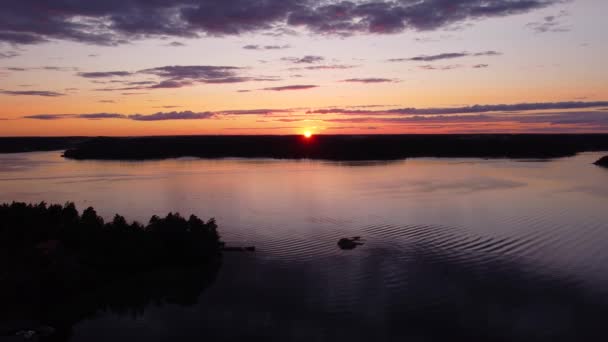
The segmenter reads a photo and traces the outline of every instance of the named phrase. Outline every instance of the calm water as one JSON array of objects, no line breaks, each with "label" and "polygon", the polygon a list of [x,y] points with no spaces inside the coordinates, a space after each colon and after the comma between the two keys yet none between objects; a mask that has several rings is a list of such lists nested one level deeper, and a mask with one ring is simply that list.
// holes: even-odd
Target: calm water
[{"label": "calm water", "polygon": [[[314,161],[244,160],[207,160],[189,159],[137,162],[80,161],[63,160],[58,152],[0,155],[0,202],[16,201],[61,203],[74,200],[80,209],[93,205],[108,220],[117,212],[132,220],[146,221],[153,213],[163,215],[171,211],[217,219],[223,239],[233,245],[256,245],[256,254],[227,254],[216,280],[188,305],[153,303],[134,311],[106,310],[80,321],[73,329],[70,341],[162,341],[185,340],[259,338],[272,341],[385,340],[432,341],[454,338],[495,341],[536,341],[598,336],[608,309],[608,171],[591,164],[604,154],[591,153],[548,161],[481,160],[477,159],[416,159],[387,163],[342,163]],[[336,243],[341,237],[361,236],[366,244],[348,252],[339,249]]]}]

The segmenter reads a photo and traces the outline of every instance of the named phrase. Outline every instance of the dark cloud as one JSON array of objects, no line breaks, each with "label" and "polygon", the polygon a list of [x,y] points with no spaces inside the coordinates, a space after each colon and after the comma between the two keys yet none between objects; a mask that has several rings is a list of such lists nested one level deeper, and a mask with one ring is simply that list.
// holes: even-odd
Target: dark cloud
[{"label": "dark cloud", "polygon": [[109,71],[105,72],[82,72],[78,73],[78,76],[86,78],[102,78],[121,77],[125,77],[130,76],[133,74],[131,72],[123,71]]},{"label": "dark cloud", "polygon": [[123,119],[127,117],[121,114],[107,113],[93,113],[91,114],[41,114],[25,116],[23,118],[27,119],[46,120],[74,119],[88,119],[92,120],[107,119]]},{"label": "dark cloud", "polygon": [[0,41],[17,44],[32,44],[53,40],[67,40],[100,45],[113,45],[125,43],[131,40],[149,37],[187,37],[233,35],[262,30],[276,35],[292,32],[294,28],[305,28],[314,33],[348,35],[363,33],[385,34],[398,32],[408,29],[422,31],[443,28],[456,24],[491,17],[500,17],[523,13],[546,7],[562,0],[377,0],[373,2],[329,0],[155,0],[148,1],[140,0],[75,1],[65,0],[50,1],[32,0],[3,0],[0,5]]},{"label": "dark cloud", "polygon": [[66,114],[39,114],[35,115],[31,115],[22,117],[26,119],[46,120],[55,120],[68,118],[72,115]]},{"label": "dark cloud", "polygon": [[586,111],[579,112],[564,112],[533,114],[516,115],[494,114],[452,115],[401,117],[353,117],[325,119],[324,122],[337,123],[346,123],[361,124],[374,123],[397,124],[420,125],[436,124],[445,125],[456,125],[460,128],[463,127],[459,125],[473,125],[478,126],[485,125],[511,123],[516,123],[518,128],[523,130],[536,131],[542,130],[558,132],[566,132],[574,130],[581,131],[595,131],[608,129],[608,112]]},{"label": "dark cloud", "polygon": [[[375,125],[379,124],[411,126],[421,129],[452,128],[458,132],[471,131],[487,132],[488,128],[494,131],[502,129],[508,125],[511,131],[532,132],[540,130],[559,132],[587,132],[608,130],[608,110],[578,110],[592,107],[606,102],[559,102],[555,103],[537,103],[506,105],[496,105],[461,107],[457,108],[403,109],[375,111],[371,110],[351,110],[338,108],[317,110],[301,113],[301,109],[257,109],[231,110],[212,112],[195,112],[189,111],[148,114],[135,114],[129,115],[113,113],[73,114],[42,114],[26,116],[23,118],[41,120],[81,119],[93,120],[114,119],[142,121],[192,120],[219,119],[226,117],[244,115],[260,116],[257,122],[266,123],[278,122],[287,123],[296,123],[316,121],[336,124]],[[529,110],[538,110],[540,109],[566,109],[562,111],[523,112]],[[341,114],[341,116],[320,117],[314,114]],[[517,108],[520,112],[514,113],[513,108]]]},{"label": "dark cloud", "polygon": [[327,70],[342,70],[355,68],[358,66],[352,65],[333,64],[335,65],[319,65],[303,67],[298,67],[290,68],[287,70],[291,71],[310,70],[308,71]]},{"label": "dark cloud", "polygon": [[246,45],[242,47],[244,48],[242,49],[251,50],[255,50],[259,51],[264,50],[278,50],[287,49],[291,47],[290,45]]},{"label": "dark cloud", "polygon": [[101,83],[122,83],[127,87],[109,88],[99,88],[94,90],[99,91],[121,91],[151,89],[171,89],[192,86],[199,84],[217,84],[238,83],[254,81],[277,81],[281,78],[268,76],[260,77],[252,77],[240,75],[244,68],[229,66],[214,66],[200,65],[180,66],[176,65],[174,66],[165,66],[146,69],[134,72],[124,71],[94,72],[78,73],[79,76],[87,78],[95,78],[124,77],[141,75],[154,76],[160,78],[160,80],[154,81],[149,80],[139,81],[121,81],[115,80],[103,82],[95,80],[92,82]]},{"label": "dark cloud", "polygon": [[207,119],[212,118],[215,114],[211,112],[201,112],[184,111],[180,112],[166,112],[168,113],[161,112],[153,114],[147,115],[137,114],[129,115],[127,119],[138,121],[156,121],[179,120],[196,120]]},{"label": "dark cloud", "polygon": [[0,52],[0,59],[4,59],[13,58],[19,56],[20,54],[14,51],[8,51],[4,52]]},{"label": "dark cloud", "polygon": [[74,116],[77,118],[94,120],[105,119],[122,119],[126,117],[125,115],[112,113],[94,113],[92,114],[80,114]]},{"label": "dark cloud", "polygon": [[63,96],[66,94],[50,91],[14,91],[4,90],[0,89],[0,94],[8,95],[13,96],[31,96],[52,97],[56,97]]},{"label": "dark cloud", "polygon": [[290,113],[294,111],[291,109],[249,109],[247,110],[233,110],[216,112],[216,114],[223,115],[268,115],[278,113]]},{"label": "dark cloud", "polygon": [[183,47],[187,45],[183,43],[178,41],[174,41],[166,45],[173,47]]},{"label": "dark cloud", "polygon": [[343,80],[340,82],[359,83],[391,83],[398,82],[397,80],[384,78],[354,78],[350,79]]},{"label": "dark cloud", "polygon": [[472,56],[498,56],[502,55],[502,53],[495,51],[486,51],[484,52],[480,52],[472,54]]},{"label": "dark cloud", "polygon": [[262,90],[273,91],[281,91],[300,90],[305,90],[320,87],[316,85],[288,85],[290,86],[273,87],[265,88]]},{"label": "dark cloud", "polygon": [[152,81],[131,81],[129,82],[124,82],[124,84],[131,86],[136,86],[149,85],[156,84],[156,82]]},{"label": "dark cloud", "polygon": [[296,57],[287,57],[281,58],[282,61],[291,62],[291,63],[300,64],[309,64],[318,63],[324,61],[325,59],[324,57],[320,56],[306,55],[308,56],[300,57],[302,58]]},{"label": "dark cloud", "polygon": [[477,65],[473,65],[473,68],[479,69],[482,68],[486,68],[490,65],[486,64],[475,64]]},{"label": "dark cloud", "polygon": [[242,82],[246,79],[239,77],[235,73],[243,68],[228,66],[217,66],[195,65],[193,66],[168,66],[146,69],[138,72],[138,73],[155,75],[171,82],[189,82],[212,83],[227,83]]},{"label": "dark cloud", "polygon": [[460,107],[428,108],[405,108],[382,110],[356,110],[345,108],[332,108],[311,110],[306,113],[310,114],[336,114],[359,115],[389,115],[393,114],[408,115],[436,115],[467,114],[497,112],[526,111],[549,110],[558,110],[577,109],[601,107],[608,105],[608,101],[597,101],[595,102],[556,102],[534,103],[505,104],[485,105],[477,105]]},{"label": "dark cloud", "polygon": [[449,65],[441,66],[427,65],[424,65],[417,67],[424,70],[450,70],[460,68],[463,66],[459,65]]},{"label": "dark cloud", "polygon": [[569,15],[566,11],[560,11],[558,15],[548,16],[544,17],[542,20],[535,22],[527,23],[526,27],[538,33],[555,32],[566,32],[570,31],[570,27],[567,26],[562,20]]},{"label": "dark cloud", "polygon": [[163,106],[156,106],[155,108],[172,109],[176,108],[180,108],[183,106],[170,105],[167,105]]},{"label": "dark cloud", "polygon": [[421,31],[432,30],[468,20],[490,17],[499,17],[522,13],[541,8],[558,2],[558,0],[475,0],[424,0],[416,1],[405,0],[401,1],[353,2],[346,1],[326,3],[313,7],[304,7],[289,14],[288,23],[295,26],[304,26],[314,32],[348,35],[356,33],[393,33],[402,31],[408,28]]},{"label": "dark cloud", "polygon": [[24,116],[23,118],[29,119],[44,120],[77,119],[87,119],[91,120],[110,119],[125,119],[137,121],[157,121],[180,120],[194,120],[207,119],[212,117],[216,114],[209,112],[200,112],[185,111],[181,112],[160,112],[148,115],[144,114],[133,114],[129,115],[113,113],[102,113],[80,114],[43,114]]},{"label": "dark cloud", "polygon": [[27,68],[19,67],[6,67],[4,68],[5,70],[22,72],[27,71],[39,70],[52,71],[66,72],[67,71],[77,71],[78,69],[79,68],[71,67],[70,67],[48,66],[43,66],[39,67],[31,67]]},{"label": "dark cloud", "polygon": [[487,56],[498,56],[502,54],[496,51],[483,51],[485,52],[472,53],[466,52],[444,53],[432,55],[422,55],[414,57],[408,58],[395,58],[387,60],[390,62],[404,62],[408,61],[421,62],[431,62],[439,60],[451,59],[467,57],[474,56],[474,57]]}]

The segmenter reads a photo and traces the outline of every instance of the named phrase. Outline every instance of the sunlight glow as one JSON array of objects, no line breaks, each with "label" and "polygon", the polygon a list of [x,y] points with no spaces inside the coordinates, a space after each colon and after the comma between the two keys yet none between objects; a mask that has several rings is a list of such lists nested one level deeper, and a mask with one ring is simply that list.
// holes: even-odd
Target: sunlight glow
[{"label": "sunlight glow", "polygon": [[311,131],[305,131],[303,134],[305,138],[311,138],[313,134],[312,133]]}]

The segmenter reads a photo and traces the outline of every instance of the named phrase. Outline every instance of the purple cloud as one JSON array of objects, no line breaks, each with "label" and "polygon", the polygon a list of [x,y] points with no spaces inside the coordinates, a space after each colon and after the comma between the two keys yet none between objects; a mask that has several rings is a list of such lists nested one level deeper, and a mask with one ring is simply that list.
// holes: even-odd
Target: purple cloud
[{"label": "purple cloud", "polygon": [[305,90],[320,87],[317,85],[288,85],[290,86],[271,87],[262,89],[262,90],[273,91],[280,91],[301,90]]},{"label": "purple cloud", "polygon": [[302,27],[315,34],[353,35],[370,33],[381,34],[400,32],[408,29],[420,31],[435,30],[459,23],[494,17],[503,17],[537,10],[561,2],[561,0],[452,0],[448,2],[444,0],[377,0],[373,2],[330,0],[198,0],[149,1],[136,0],[92,2],[82,1],[4,0],[0,6],[0,41],[15,44],[35,44],[51,40],[67,40],[99,45],[114,45],[127,43],[132,40],[153,37],[195,38],[202,36],[236,35],[258,31],[265,31],[280,34]]},{"label": "purple cloud", "polygon": [[284,61],[297,64],[309,64],[318,63],[324,61],[325,59],[324,57],[320,56],[306,55],[308,56],[300,57],[302,58],[296,57],[285,57],[280,60]]},{"label": "purple cloud", "polygon": [[291,47],[290,45],[247,45],[243,46],[243,49],[250,50],[262,51],[263,50],[278,50],[287,49]]},{"label": "purple cloud", "polygon": [[374,83],[391,83],[398,82],[398,80],[385,78],[354,78],[350,79],[343,80],[340,82],[359,83],[367,83],[365,84]]},{"label": "purple cloud", "polygon": [[421,62],[431,62],[439,60],[452,59],[467,57],[495,56],[499,56],[503,54],[496,51],[483,51],[485,52],[472,53],[466,52],[448,53],[444,53],[432,55],[422,55],[414,57],[408,58],[395,58],[387,60],[390,62],[404,62],[408,61]]},{"label": "purple cloud", "polygon": [[31,96],[52,97],[56,97],[63,96],[66,94],[50,91],[41,91],[37,90],[27,91],[17,91],[1,90],[0,88],[0,94],[8,95],[13,96]]},{"label": "purple cloud", "polygon": [[131,72],[123,71],[110,71],[106,72],[81,72],[77,74],[78,76],[86,78],[102,78],[121,77],[125,77],[130,76],[133,74]]}]

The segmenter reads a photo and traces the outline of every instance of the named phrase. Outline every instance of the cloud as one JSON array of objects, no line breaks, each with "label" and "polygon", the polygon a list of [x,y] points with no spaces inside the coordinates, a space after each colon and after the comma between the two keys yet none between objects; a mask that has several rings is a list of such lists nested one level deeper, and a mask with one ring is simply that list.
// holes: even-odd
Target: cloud
[{"label": "cloud", "polygon": [[[306,112],[301,108],[271,109],[248,109],[196,112],[192,111],[170,112],[147,114],[91,113],[87,114],[46,114],[28,115],[23,118],[41,120],[83,119],[90,120],[116,119],[148,122],[152,121],[225,119],[230,121],[232,116],[252,116],[260,123],[290,123],[309,124],[313,122],[316,126],[320,123],[364,125],[359,128],[381,125],[387,127],[415,128],[419,130],[441,130],[453,132],[555,132],[597,132],[608,131],[608,113],[606,102],[557,102],[553,103],[527,103],[507,105],[491,105],[450,108],[406,108],[382,110],[337,108],[310,110]],[[323,114],[335,114],[330,116],[323,116]]]},{"label": "cloud", "polygon": [[408,61],[421,62],[431,62],[439,60],[452,59],[467,57],[494,56],[503,55],[499,52],[495,51],[485,51],[483,52],[474,53],[464,52],[460,52],[444,53],[432,55],[422,55],[414,57],[408,58],[395,58],[387,60],[390,62],[404,62]]},{"label": "cloud", "polygon": [[230,66],[217,66],[195,65],[189,66],[166,66],[141,70],[139,73],[155,75],[173,81],[196,80],[200,82],[206,82],[216,80],[230,79],[235,77],[235,72],[242,69],[242,68]]},{"label": "cloud", "polygon": [[95,120],[100,119],[121,119],[125,118],[125,115],[112,113],[95,113],[91,114],[80,114],[75,116],[78,118],[87,119],[91,119]]},{"label": "cloud", "polygon": [[343,80],[340,82],[359,83],[391,83],[398,82],[398,80],[385,78],[354,78],[350,79]]},{"label": "cloud", "polygon": [[306,113],[311,114],[336,114],[359,115],[389,115],[393,114],[408,115],[436,115],[467,114],[497,112],[528,111],[549,110],[561,110],[591,108],[608,106],[608,101],[582,102],[576,102],[554,102],[532,103],[506,104],[478,105],[459,107],[418,108],[405,108],[382,110],[356,110],[345,108],[331,108],[311,110]]},{"label": "cloud", "polygon": [[424,65],[417,67],[424,70],[450,70],[460,68],[463,66],[459,65],[453,65],[439,66],[427,65]]},{"label": "cloud", "polygon": [[152,114],[133,114],[129,115],[114,113],[102,113],[80,114],[41,114],[24,116],[25,119],[48,120],[73,119],[87,119],[91,120],[110,119],[125,119],[137,121],[157,121],[180,120],[199,120],[212,118],[215,114],[211,112],[200,112],[184,111],[182,112],[160,112]]},{"label": "cloud", "polygon": [[566,32],[570,31],[570,27],[566,26],[562,20],[569,15],[567,11],[560,11],[557,15],[547,16],[541,20],[536,22],[531,22],[526,25],[527,28],[531,29],[537,33],[556,32]]},{"label": "cloud", "polygon": [[156,106],[155,108],[172,109],[176,108],[180,108],[183,106],[171,105],[166,105],[162,106]]},{"label": "cloud", "polygon": [[136,114],[127,116],[129,119],[137,121],[156,121],[179,120],[193,120],[208,119],[213,117],[215,113],[209,112],[200,112],[185,111],[181,112],[171,112],[165,113],[161,112],[153,114],[148,115]]},{"label": "cloud", "polygon": [[102,103],[117,103],[113,100],[100,100],[97,102]]},{"label": "cloud", "polygon": [[222,111],[216,112],[216,114],[221,115],[268,115],[278,113],[290,113],[294,111],[291,109],[248,109],[246,110],[234,110]]},{"label": "cloud", "polygon": [[358,66],[352,65],[335,64],[333,65],[319,65],[303,67],[296,67],[290,68],[287,70],[292,71],[296,71],[307,70],[311,71],[324,70],[343,70],[355,68]]},{"label": "cloud", "polygon": [[41,91],[37,90],[27,91],[14,91],[4,90],[0,89],[0,94],[8,95],[13,96],[31,96],[52,97],[56,97],[63,96],[66,94],[50,91]]},{"label": "cloud", "polygon": [[110,71],[106,72],[81,72],[77,74],[78,76],[86,78],[102,78],[121,77],[125,77],[130,76],[133,74],[131,72],[123,71]]},{"label": "cloud", "polygon": [[317,85],[288,85],[290,86],[271,87],[262,89],[262,90],[273,91],[280,91],[301,90],[305,90],[320,87]]},{"label": "cloud", "polygon": [[173,47],[183,47],[187,45],[183,43],[178,41],[174,41],[166,45]]},{"label": "cloud", "polygon": [[68,118],[71,116],[68,114],[37,114],[35,115],[22,116],[26,119],[47,120],[55,120]]},{"label": "cloud", "polygon": [[237,35],[258,31],[280,34],[302,28],[317,34],[353,35],[358,34],[385,34],[411,30],[424,31],[440,29],[459,23],[468,22],[491,17],[503,17],[533,11],[561,2],[561,0],[452,0],[448,2],[444,0],[380,0],[372,1],[310,0],[199,0],[150,1],[134,0],[93,2],[80,1],[4,0],[0,6],[0,41],[16,44],[34,44],[52,40],[67,40],[100,45],[115,45],[150,37],[164,37],[193,38],[203,36]]},{"label": "cloud", "polygon": [[302,58],[294,57],[287,57],[281,58],[282,61],[291,62],[291,63],[300,64],[309,64],[318,63],[324,61],[325,59],[324,57],[320,56],[306,55],[308,56],[300,57]]},{"label": "cloud", "polygon": [[478,69],[482,68],[486,68],[490,66],[487,64],[475,64],[477,65],[473,65],[472,67]]},{"label": "cloud", "polygon": [[0,59],[4,59],[13,58],[19,56],[20,54],[14,51],[8,51],[4,52],[0,52]]},{"label": "cloud", "polygon": [[22,67],[6,67],[4,68],[5,70],[22,72],[27,71],[39,70],[52,71],[58,71],[63,72],[72,71],[76,71],[79,69],[75,67],[70,67],[48,66],[42,66],[40,67],[30,67],[26,68]]},{"label": "cloud", "polygon": [[490,17],[501,17],[526,12],[545,7],[558,2],[551,0],[454,0],[448,2],[444,0],[422,0],[420,1],[387,1],[365,2],[332,2],[313,7],[305,6],[289,15],[288,23],[294,26],[303,26],[314,32],[325,34],[329,33],[347,35],[358,33],[394,33],[410,29],[421,31],[433,30],[461,22]]},{"label": "cloud", "polygon": [[246,45],[242,47],[244,48],[242,49],[250,50],[254,50],[258,51],[265,50],[278,50],[287,49],[291,47],[290,45]]},{"label": "cloud", "polygon": [[121,77],[126,77],[140,75],[145,75],[158,77],[160,79],[156,81],[147,80],[143,81],[121,81],[115,80],[104,82],[94,80],[95,83],[121,83],[127,85],[127,87],[112,88],[99,88],[94,90],[99,91],[120,91],[150,89],[171,89],[192,86],[199,84],[217,84],[238,83],[254,81],[277,81],[281,78],[271,76],[257,77],[244,76],[239,73],[245,68],[230,66],[219,66],[197,65],[181,66],[175,65],[173,66],[165,66],[140,70],[135,72],[123,71],[95,72],[82,72],[77,74],[82,77],[96,79],[100,78]]}]

